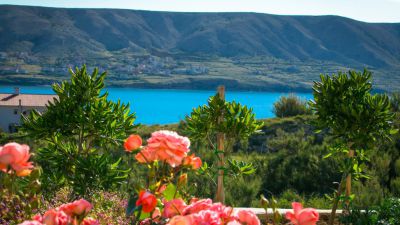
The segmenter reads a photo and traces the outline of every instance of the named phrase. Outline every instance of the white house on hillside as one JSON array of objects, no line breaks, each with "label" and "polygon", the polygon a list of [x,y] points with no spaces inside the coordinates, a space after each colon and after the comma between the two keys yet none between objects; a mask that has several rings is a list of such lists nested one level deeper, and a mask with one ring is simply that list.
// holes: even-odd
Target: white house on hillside
[{"label": "white house on hillside", "polygon": [[34,94],[20,94],[19,88],[15,88],[14,93],[10,94],[0,94],[0,129],[4,132],[15,132],[15,126],[20,124],[21,119],[21,115],[28,115],[31,110],[35,109],[40,112],[44,111],[49,101],[53,101],[58,95]]}]

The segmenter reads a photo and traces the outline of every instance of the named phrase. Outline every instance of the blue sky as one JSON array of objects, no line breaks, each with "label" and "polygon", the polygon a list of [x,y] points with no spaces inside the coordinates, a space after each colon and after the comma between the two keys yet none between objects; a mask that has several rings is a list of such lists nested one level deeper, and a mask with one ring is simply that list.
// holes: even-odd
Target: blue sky
[{"label": "blue sky", "polygon": [[29,5],[80,8],[116,8],[137,9],[163,11],[211,12],[255,12],[286,15],[338,15],[368,22],[400,22],[400,0],[96,0],[0,0],[0,4],[6,4]]}]

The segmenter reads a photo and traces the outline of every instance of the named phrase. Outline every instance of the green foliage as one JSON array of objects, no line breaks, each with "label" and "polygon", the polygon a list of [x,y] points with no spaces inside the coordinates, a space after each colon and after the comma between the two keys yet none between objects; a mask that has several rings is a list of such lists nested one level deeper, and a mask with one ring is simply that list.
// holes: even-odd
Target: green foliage
[{"label": "green foliage", "polygon": [[378,225],[400,225],[400,199],[396,198],[388,198],[383,202],[377,210],[379,216],[378,217]]},{"label": "green foliage", "polygon": [[106,73],[99,74],[96,68],[91,75],[87,73],[85,65],[81,69],[71,70],[71,82],[64,81],[60,84],[54,84],[53,89],[57,96],[53,103],[49,103],[46,111],[42,114],[34,110],[28,117],[23,119],[22,129],[29,136],[39,140],[45,140],[48,145],[38,150],[37,160],[43,167],[44,174],[43,179],[44,187],[51,191],[65,184],[72,184],[74,195],[87,195],[91,189],[108,189],[120,183],[126,177],[126,171],[119,169],[119,160],[115,159],[110,149],[117,147],[128,134],[133,133],[135,116],[129,113],[129,106],[119,102],[115,103],[107,100],[108,92],[102,93]]},{"label": "green foliage", "polygon": [[[196,140],[209,142],[210,144],[215,141],[216,132],[222,132],[230,142],[237,139],[247,139],[252,134],[258,131],[262,127],[263,123],[255,119],[255,115],[252,110],[234,101],[228,102],[222,100],[217,96],[208,98],[208,105],[204,105],[194,109],[193,110],[190,115],[185,118],[185,122],[184,129],[190,138]],[[218,119],[222,115],[224,119],[218,123]]]},{"label": "green foliage", "polygon": [[363,73],[350,70],[348,74],[340,72],[331,76],[321,75],[321,81],[314,83],[313,89],[314,99],[310,102],[310,106],[317,116],[317,125],[321,128],[329,128],[334,135],[343,139],[346,143],[350,143],[355,148],[367,148],[379,138],[388,138],[392,132],[392,121],[394,116],[390,111],[390,102],[388,96],[383,94],[370,94],[372,88],[371,79],[372,73],[364,69]]},{"label": "green foliage", "polygon": [[400,112],[400,92],[395,92],[390,94],[390,98],[391,110],[394,112]]},{"label": "green foliage", "polygon": [[289,117],[299,115],[311,114],[311,111],[308,106],[306,101],[301,99],[293,94],[291,94],[287,96],[281,96],[279,100],[278,101],[274,103],[273,113],[278,117]]}]

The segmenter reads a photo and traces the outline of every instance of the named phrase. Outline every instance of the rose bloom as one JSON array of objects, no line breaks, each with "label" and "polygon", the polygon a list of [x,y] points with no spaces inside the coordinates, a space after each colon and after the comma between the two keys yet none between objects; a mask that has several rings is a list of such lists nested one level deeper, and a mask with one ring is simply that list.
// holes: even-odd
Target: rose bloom
[{"label": "rose bloom", "polygon": [[32,221],[23,221],[25,222],[18,224],[21,225],[44,225],[42,223],[35,220],[30,220]]},{"label": "rose bloom", "polygon": [[141,163],[151,163],[158,159],[157,158],[156,152],[152,149],[145,147],[144,149],[139,152],[135,155],[136,160]]},{"label": "rose bloom", "polygon": [[42,221],[43,219],[42,223],[46,225],[69,225],[71,221],[71,219],[66,213],[62,211],[58,211],[54,209],[47,211],[43,216]]},{"label": "rose bloom", "polygon": [[82,222],[81,225],[100,225],[99,221],[96,220],[92,218],[88,217],[89,218],[85,218]]},{"label": "rose bloom", "polygon": [[194,170],[196,170],[200,168],[202,164],[202,162],[200,158],[201,157],[195,157],[195,155],[193,154],[189,156],[188,156],[183,159],[183,163],[181,163],[185,166],[189,166]]},{"label": "rose bloom", "polygon": [[71,203],[64,204],[59,207],[58,210],[64,211],[67,215],[72,216],[79,216],[83,215],[86,216],[92,208],[92,206],[89,202],[84,199],[79,199],[81,200],[77,200]]},{"label": "rose bloom", "polygon": [[181,199],[175,199],[168,201],[164,202],[164,209],[162,215],[162,216],[166,218],[170,218],[177,215],[182,215],[183,211],[187,206],[185,202]]},{"label": "rose bloom", "polygon": [[212,205],[212,200],[210,199],[201,199],[186,207],[183,211],[183,215],[186,215],[195,213],[199,212],[203,210],[209,209]]},{"label": "rose bloom", "polygon": [[210,210],[203,210],[195,214],[192,214],[195,220],[196,225],[197,224],[206,225],[223,225],[223,224],[218,212]]},{"label": "rose bloom", "polygon": [[302,204],[297,202],[293,202],[292,205],[294,212],[287,212],[286,214],[286,218],[291,221],[294,225],[315,225],[316,223],[319,219],[319,215],[317,211],[315,209],[311,208],[307,208],[303,209]]},{"label": "rose bloom", "polygon": [[157,200],[155,196],[149,192],[148,192],[144,190],[140,191],[138,200],[136,202],[136,206],[138,206],[142,205],[142,211],[148,213],[154,210],[157,204]]},{"label": "rose bloom", "polygon": [[248,225],[259,225],[261,224],[258,218],[254,212],[246,210],[239,210],[235,212],[235,216],[240,223]]},{"label": "rose bloom", "polygon": [[169,225],[198,225],[198,224],[195,220],[192,215],[183,216],[177,215],[179,216],[175,216],[166,224]]},{"label": "rose bloom", "polygon": [[30,155],[29,150],[29,146],[25,145],[21,145],[17,143],[8,143],[0,148],[0,169],[4,172],[9,172],[7,170],[9,166],[17,172],[15,173],[19,176],[26,176],[30,174],[31,170],[33,167],[32,162],[28,162]]},{"label": "rose bloom", "polygon": [[157,160],[166,161],[172,167],[179,166],[182,162],[183,158],[187,156],[187,152],[189,152],[190,141],[187,137],[179,136],[176,132],[164,130],[152,132],[152,136],[148,140],[147,150],[151,152],[155,152]]},{"label": "rose bloom", "polygon": [[133,134],[129,136],[124,143],[124,145],[125,151],[130,152],[132,151],[140,148],[142,144],[142,140],[140,136],[138,135]]}]

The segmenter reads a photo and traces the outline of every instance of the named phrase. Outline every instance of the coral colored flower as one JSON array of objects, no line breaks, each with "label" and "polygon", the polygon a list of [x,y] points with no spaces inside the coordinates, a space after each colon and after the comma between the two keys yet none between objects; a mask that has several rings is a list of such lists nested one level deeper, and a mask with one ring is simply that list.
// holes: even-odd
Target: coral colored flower
[{"label": "coral colored flower", "polygon": [[186,207],[183,211],[183,215],[186,215],[200,212],[200,211],[208,209],[212,206],[212,200],[210,199],[201,199]]},{"label": "coral colored flower", "polygon": [[0,148],[0,169],[4,172],[8,172],[7,170],[9,166],[16,171],[18,176],[25,176],[30,174],[30,171],[33,167],[32,162],[28,162],[30,155],[29,150],[29,146],[25,145],[21,145],[17,143],[8,143]]},{"label": "coral colored flower", "polygon": [[179,166],[182,162],[183,158],[187,156],[187,152],[189,152],[190,141],[187,137],[183,137],[172,131],[161,130],[159,131],[153,132],[151,137],[147,141],[148,143],[147,148],[149,152],[155,152],[157,160],[165,161],[173,167]]},{"label": "coral colored flower", "polygon": [[135,155],[136,160],[141,163],[151,163],[158,159],[155,151],[151,149],[145,148],[139,152]]},{"label": "coral colored flower", "polygon": [[183,159],[183,163],[181,163],[185,166],[189,166],[194,170],[196,170],[200,168],[202,164],[202,162],[200,158],[201,157],[195,157],[195,155],[193,154],[189,156],[188,156]]},{"label": "coral colored flower", "polygon": [[44,214],[42,219],[43,221],[42,223],[46,225],[66,225],[70,224],[71,220],[71,219],[65,212],[52,209],[48,211]]},{"label": "coral colored flower", "polygon": [[157,200],[155,196],[149,192],[148,192],[144,190],[140,191],[138,200],[136,202],[136,206],[142,206],[142,211],[147,213],[153,211],[155,208],[157,204]]},{"label": "coral colored flower", "polygon": [[89,202],[84,199],[79,199],[81,200],[77,200],[71,203],[64,204],[59,207],[58,210],[64,211],[67,215],[72,216],[82,216],[82,215],[86,216],[92,208],[92,206]]},{"label": "coral colored flower", "polygon": [[195,214],[193,214],[194,219],[197,224],[206,225],[223,225],[221,218],[219,217],[219,213],[211,210],[203,210]]},{"label": "coral colored flower", "polygon": [[44,225],[40,222],[35,220],[30,220],[32,221],[23,221],[25,222],[18,224],[21,225]]},{"label": "coral colored flower", "polygon": [[162,216],[166,218],[171,218],[174,216],[178,215],[182,215],[183,211],[187,206],[185,202],[181,199],[175,199],[168,201],[164,202],[164,209],[162,213]]},{"label": "coral colored flower", "polygon": [[294,225],[315,225],[316,223],[319,219],[319,215],[317,211],[315,209],[311,208],[307,208],[303,209],[302,204],[297,202],[293,202],[292,205],[294,212],[287,212],[286,214],[286,218],[291,221]]},{"label": "coral colored flower", "polygon": [[100,225],[99,221],[96,220],[92,218],[88,217],[89,218],[85,218],[82,222],[81,225]]},{"label": "coral colored flower", "polygon": [[243,224],[250,225],[259,225],[261,224],[258,218],[255,213],[247,210],[239,210],[235,212],[235,216],[236,216],[238,221]]},{"label": "coral colored flower", "polygon": [[194,219],[192,215],[187,215],[189,216],[176,216],[172,218],[171,219],[167,224],[168,225],[196,225],[198,224]]},{"label": "coral colored flower", "polygon": [[129,136],[124,143],[124,145],[125,151],[130,152],[132,151],[140,148],[142,144],[142,140],[140,136],[138,135],[133,134]]},{"label": "coral colored flower", "polygon": [[242,225],[242,224],[235,220],[228,222],[227,225]]}]

